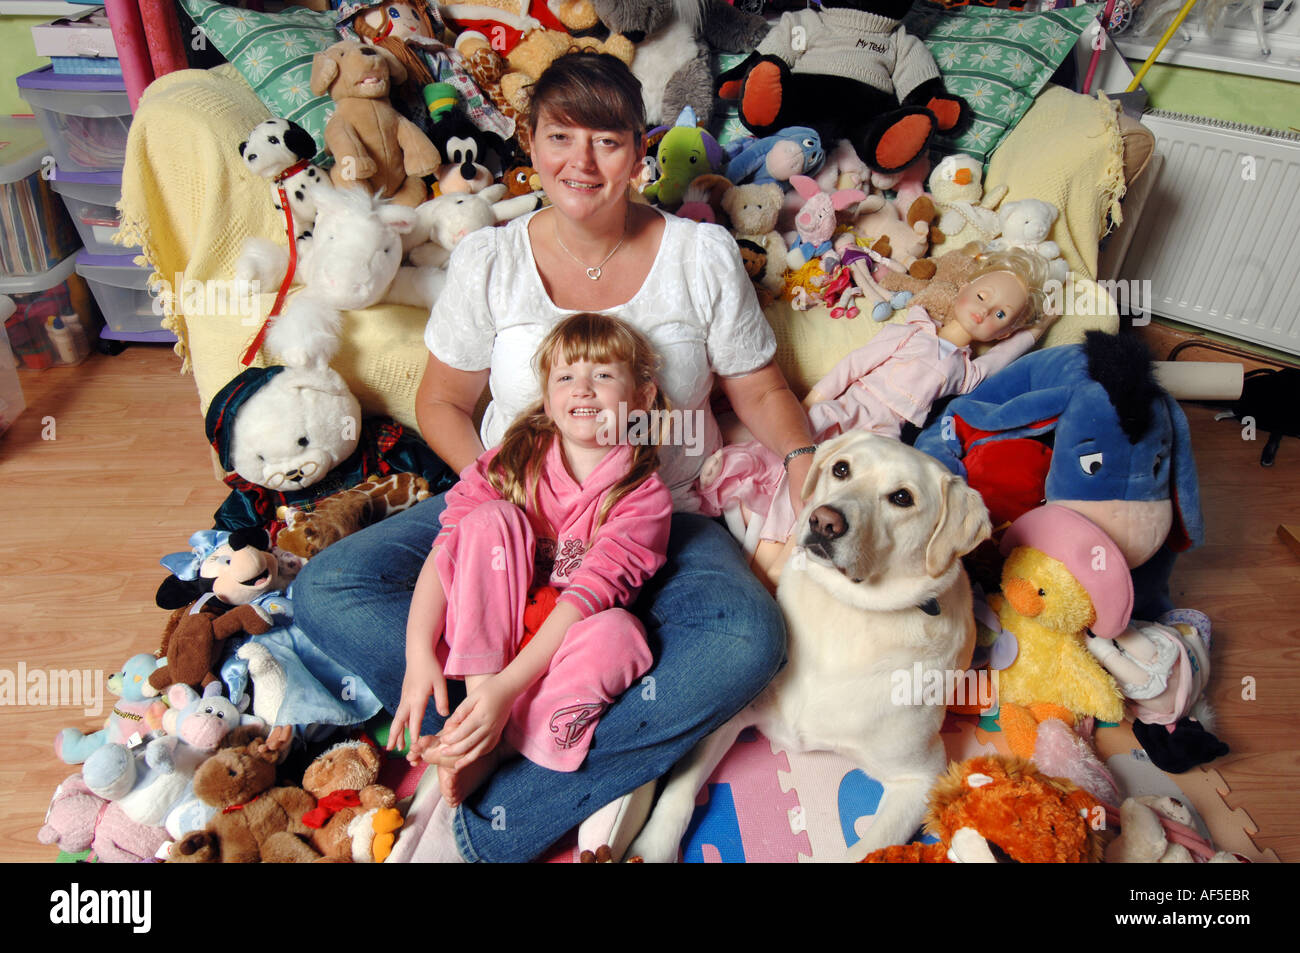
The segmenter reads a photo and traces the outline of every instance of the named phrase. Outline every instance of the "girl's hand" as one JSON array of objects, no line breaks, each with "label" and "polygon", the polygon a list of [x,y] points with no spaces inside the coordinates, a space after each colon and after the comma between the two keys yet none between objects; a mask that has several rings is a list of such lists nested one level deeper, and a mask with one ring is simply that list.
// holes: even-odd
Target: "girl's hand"
[{"label": "girl's hand", "polygon": [[417,746],[429,696],[434,696],[437,713],[446,717],[450,711],[446,680],[439,663],[431,650],[427,656],[414,660],[408,659],[400,701],[394,716],[387,744],[387,750],[393,750],[401,744],[405,730],[411,740],[411,747],[408,753],[408,760],[418,760],[420,753],[427,744]]},{"label": "girl's hand", "polygon": [[1056,321],[1061,317],[1060,313],[1055,304],[1051,303],[1045,306],[1040,322],[1028,329],[1033,336],[1035,341],[1039,341]]},{"label": "girl's hand", "polygon": [[491,751],[497,746],[517,696],[505,684],[499,676],[491,676],[469,691],[466,698],[449,718],[439,736],[442,746],[438,753],[441,759],[456,758],[453,770],[459,770]]}]

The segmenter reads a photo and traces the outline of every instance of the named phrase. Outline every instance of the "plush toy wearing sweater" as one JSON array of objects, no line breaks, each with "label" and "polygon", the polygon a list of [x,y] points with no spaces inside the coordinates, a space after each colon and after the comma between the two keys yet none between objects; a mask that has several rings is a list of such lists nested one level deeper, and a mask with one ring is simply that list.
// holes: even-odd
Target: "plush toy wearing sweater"
[{"label": "plush toy wearing sweater", "polygon": [[847,137],[868,165],[880,172],[899,172],[924,152],[934,131],[957,128],[968,112],[964,101],[946,91],[933,58],[922,42],[900,26],[913,0],[824,0],[820,10],[806,9],[784,14],[748,59],[720,77],[719,95],[739,100],[740,120],[759,137],[796,122],[817,128],[826,143]]}]

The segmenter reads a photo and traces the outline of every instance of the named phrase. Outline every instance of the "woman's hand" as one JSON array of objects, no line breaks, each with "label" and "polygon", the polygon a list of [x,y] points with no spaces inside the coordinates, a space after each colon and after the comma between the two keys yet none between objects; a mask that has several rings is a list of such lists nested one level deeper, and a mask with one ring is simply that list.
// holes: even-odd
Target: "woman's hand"
[{"label": "woman's hand", "polygon": [[802,491],[813,461],[813,455],[805,453],[791,458],[787,467],[789,494],[796,517],[802,512],[803,506]]},{"label": "woman's hand", "polygon": [[391,751],[400,746],[404,731],[408,733],[411,741],[407,756],[411,763],[417,762],[432,740],[427,736],[421,737],[420,733],[429,697],[434,696],[436,710],[446,718],[450,710],[446,680],[440,665],[431,648],[426,656],[421,655],[413,659],[408,657],[400,701],[394,716],[386,748]]},{"label": "woman's hand", "polygon": [[442,746],[438,753],[441,760],[456,758],[453,770],[459,770],[490,752],[497,746],[517,696],[501,676],[491,676],[469,690],[466,698],[449,718],[439,736]]}]

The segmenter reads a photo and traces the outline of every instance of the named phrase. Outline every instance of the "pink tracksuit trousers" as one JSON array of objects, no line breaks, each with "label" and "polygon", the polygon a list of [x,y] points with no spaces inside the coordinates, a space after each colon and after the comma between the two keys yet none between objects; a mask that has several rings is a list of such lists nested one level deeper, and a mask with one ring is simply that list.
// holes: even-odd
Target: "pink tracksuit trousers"
[{"label": "pink tracksuit trousers", "polygon": [[[500,672],[518,653],[524,635],[523,614],[534,577],[536,537],[524,511],[505,500],[481,501],[460,519],[458,531],[445,540],[435,552],[435,565],[447,597],[444,673],[450,677]],[[576,770],[585,758],[597,721],[607,706],[651,667],[653,661],[640,620],[622,608],[608,608],[589,615],[571,626],[545,673],[516,700],[503,737],[529,760],[548,769],[564,772]]]}]

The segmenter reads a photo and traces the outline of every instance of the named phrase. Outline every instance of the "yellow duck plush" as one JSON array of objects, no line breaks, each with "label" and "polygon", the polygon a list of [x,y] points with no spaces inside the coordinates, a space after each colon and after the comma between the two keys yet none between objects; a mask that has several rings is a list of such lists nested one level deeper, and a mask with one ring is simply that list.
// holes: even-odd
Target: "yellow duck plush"
[{"label": "yellow duck plush", "polygon": [[1025,716],[1014,707],[1028,709],[1036,723],[1054,715],[1071,724],[1079,717],[1092,716],[1103,721],[1118,722],[1123,718],[1123,697],[1112,676],[1095,661],[1084,642],[1089,637],[1113,638],[1125,631],[1134,598],[1129,570],[1120,550],[1097,526],[1076,512],[1060,505],[1047,505],[1023,515],[1006,533],[1000,546],[1007,557],[1002,573],[1002,594],[989,598],[1005,633],[1013,635],[1018,649],[1013,662],[998,672],[997,692],[1005,729]]}]

